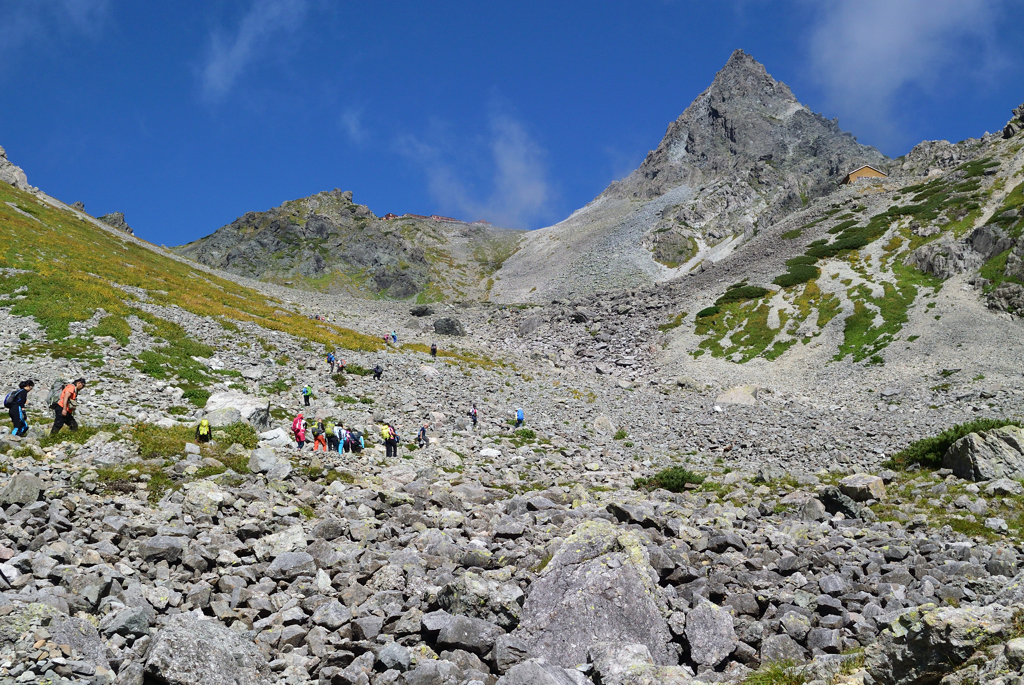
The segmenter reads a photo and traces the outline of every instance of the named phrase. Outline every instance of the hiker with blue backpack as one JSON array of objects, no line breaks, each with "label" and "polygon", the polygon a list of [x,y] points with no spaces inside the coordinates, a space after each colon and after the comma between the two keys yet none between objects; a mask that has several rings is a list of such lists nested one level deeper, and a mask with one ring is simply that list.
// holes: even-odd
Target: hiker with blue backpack
[{"label": "hiker with blue backpack", "polygon": [[10,392],[4,399],[4,407],[8,409],[13,426],[12,435],[19,437],[27,434],[28,428],[25,410],[28,394],[34,387],[34,382],[31,380],[21,381],[18,389]]}]

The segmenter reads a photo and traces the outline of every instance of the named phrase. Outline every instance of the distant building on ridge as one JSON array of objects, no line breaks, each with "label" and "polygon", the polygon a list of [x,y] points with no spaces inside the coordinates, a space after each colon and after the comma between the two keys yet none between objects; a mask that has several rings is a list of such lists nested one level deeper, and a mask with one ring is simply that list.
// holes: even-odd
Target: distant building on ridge
[{"label": "distant building on ridge", "polygon": [[862,178],[886,178],[887,174],[868,165],[864,165],[847,174],[840,182],[840,184],[848,184]]}]

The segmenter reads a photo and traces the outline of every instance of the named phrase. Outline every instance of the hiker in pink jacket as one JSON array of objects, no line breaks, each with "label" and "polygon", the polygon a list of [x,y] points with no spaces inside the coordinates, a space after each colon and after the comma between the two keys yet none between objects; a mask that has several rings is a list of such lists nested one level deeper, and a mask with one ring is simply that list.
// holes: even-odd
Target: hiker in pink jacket
[{"label": "hiker in pink jacket", "polygon": [[292,429],[297,445],[297,449],[302,449],[305,443],[306,433],[306,423],[303,414],[300,412],[293,421],[292,425]]}]

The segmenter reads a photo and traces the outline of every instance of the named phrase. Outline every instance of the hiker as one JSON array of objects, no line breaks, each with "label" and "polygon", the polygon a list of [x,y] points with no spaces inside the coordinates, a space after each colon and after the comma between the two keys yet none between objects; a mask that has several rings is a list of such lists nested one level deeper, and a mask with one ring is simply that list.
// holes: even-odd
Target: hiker
[{"label": "hiker", "polygon": [[329,352],[326,361],[328,362],[330,369],[330,373],[333,374],[335,370],[335,357],[333,352]]},{"label": "hiker", "polygon": [[397,344],[398,338],[396,331],[392,331],[391,334],[392,343]]},{"label": "hiker", "polygon": [[428,425],[425,421],[421,427],[417,435],[417,443],[418,447],[422,448],[426,446],[429,442],[427,435],[427,429]]},{"label": "hiker", "polygon": [[346,368],[346,362],[344,358],[343,357],[340,361],[338,368],[339,372],[345,372]]},{"label": "hiker", "polygon": [[315,424],[312,430],[314,438],[314,452],[321,450],[327,452],[326,432],[323,420],[318,420]]},{"label": "hiker", "polygon": [[381,426],[381,436],[386,449],[386,458],[397,457],[397,435],[393,426],[389,423]]},{"label": "hiker", "polygon": [[4,407],[8,409],[13,426],[12,435],[17,437],[24,436],[28,430],[27,420],[25,410],[28,394],[34,387],[34,381],[30,380],[26,380],[19,383],[18,390],[13,391],[6,396],[4,400]]},{"label": "hiker", "polygon": [[328,451],[337,453],[339,450],[339,437],[337,433],[337,428],[333,422],[333,420],[329,418],[324,425],[325,432]]},{"label": "hiker", "polygon": [[196,427],[195,436],[197,443],[205,443],[211,441],[211,427],[209,422],[207,419],[203,418]]},{"label": "hiker", "polygon": [[310,406],[310,399],[313,393],[312,389],[309,385],[305,385],[302,389],[301,393],[304,399],[305,406],[308,407]]},{"label": "hiker", "polygon": [[521,407],[516,409],[516,420],[515,427],[518,429],[523,425],[525,418],[523,409]]},{"label": "hiker", "polygon": [[350,437],[348,432],[340,423],[334,427],[335,443],[335,451],[340,454],[349,450],[349,443]]},{"label": "hiker", "polygon": [[380,380],[383,372],[383,369],[379,363],[373,368],[374,380]]},{"label": "hiker", "polygon": [[476,429],[478,422],[478,414],[477,407],[474,402],[471,410],[470,415],[472,420],[473,428]]},{"label": "hiker", "polygon": [[297,445],[297,449],[301,450],[305,444],[306,432],[306,424],[303,414],[300,412],[295,418],[292,423],[292,429]]},{"label": "hiker", "polygon": [[365,445],[362,434],[357,430],[351,427],[348,431],[350,447],[350,451],[355,454],[360,454]]},{"label": "hiker", "polygon": [[437,347],[436,343],[432,343],[430,350],[431,357],[436,360],[437,352]]},{"label": "hiker", "polygon": [[66,424],[71,432],[77,431],[78,427],[74,414],[77,404],[78,393],[86,386],[85,378],[80,378],[66,385],[61,392],[58,400],[52,405],[55,415],[55,419],[50,435],[55,435]]}]

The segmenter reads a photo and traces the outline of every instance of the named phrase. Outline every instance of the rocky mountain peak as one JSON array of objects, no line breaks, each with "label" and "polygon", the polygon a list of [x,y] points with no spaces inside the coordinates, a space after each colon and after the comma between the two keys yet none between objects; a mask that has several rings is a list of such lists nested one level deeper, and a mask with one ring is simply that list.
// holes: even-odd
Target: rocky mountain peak
[{"label": "rocky mountain peak", "polygon": [[681,185],[697,186],[712,176],[755,174],[764,186],[760,173],[765,165],[780,171],[794,171],[805,176],[803,184],[816,189],[803,195],[817,195],[824,190],[822,180],[836,181],[854,164],[884,165],[886,158],[875,149],[857,144],[853,136],[843,132],[835,122],[813,113],[798,101],[787,85],[772,78],[763,65],[742,50],[736,50],[711,83],[669,127],[659,147],[650,153],[640,167],[623,181],[612,184],[605,193],[614,197],[656,198]]}]

